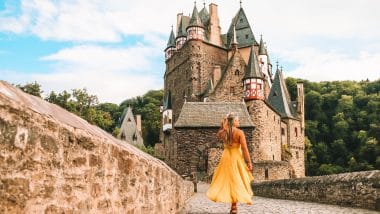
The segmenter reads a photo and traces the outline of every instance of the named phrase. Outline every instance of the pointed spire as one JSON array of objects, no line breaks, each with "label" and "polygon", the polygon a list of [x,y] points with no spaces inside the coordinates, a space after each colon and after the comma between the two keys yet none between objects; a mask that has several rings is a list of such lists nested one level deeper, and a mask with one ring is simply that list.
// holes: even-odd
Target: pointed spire
[{"label": "pointed spire", "polygon": [[180,25],[179,26],[178,31],[177,38],[180,37],[185,37],[187,36],[187,32],[183,29],[184,21],[183,17],[181,17]]},{"label": "pointed spire", "polygon": [[263,40],[262,35],[259,36],[261,36],[260,40],[259,51],[259,55],[267,55],[266,47],[265,46]]},{"label": "pointed spire", "polygon": [[167,45],[167,48],[171,47],[175,47],[176,46],[175,43],[175,38],[173,30],[173,26],[170,27],[172,27],[171,31]]},{"label": "pointed spire", "polygon": [[235,44],[236,48],[238,44],[236,34],[235,24],[233,27],[233,32],[231,46],[234,46]]},{"label": "pointed spire", "polygon": [[196,6],[196,2],[193,3],[195,3],[193,11],[189,24],[188,28],[193,26],[197,27],[201,27],[204,28],[204,26],[201,20]]},{"label": "pointed spire", "polygon": [[263,79],[263,76],[259,69],[258,64],[258,60],[256,54],[254,50],[254,47],[252,46],[251,50],[248,64],[246,70],[245,75],[243,78],[243,80],[250,78],[259,78]]},{"label": "pointed spire", "polygon": [[280,113],[281,117],[293,117],[294,113],[293,115],[294,110],[291,104],[289,93],[288,93],[285,81],[281,70],[277,68],[277,69],[272,87],[268,97],[268,102]]},{"label": "pointed spire", "polygon": [[242,8],[242,0],[240,0],[240,8]]}]

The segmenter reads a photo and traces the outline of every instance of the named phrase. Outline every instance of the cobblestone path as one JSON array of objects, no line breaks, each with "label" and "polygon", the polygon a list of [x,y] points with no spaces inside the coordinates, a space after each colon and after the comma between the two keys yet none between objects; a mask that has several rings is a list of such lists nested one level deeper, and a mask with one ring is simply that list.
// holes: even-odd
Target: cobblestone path
[{"label": "cobblestone path", "polygon": [[[330,205],[315,203],[299,201],[286,200],[266,198],[257,196],[254,196],[253,201],[253,205],[249,206],[244,204],[238,204],[238,214],[270,214],[274,213],[279,214],[312,214],[316,213],[321,214],[337,214],[335,213],[344,214],[379,214],[379,212],[363,209],[344,207],[334,205]],[[208,184],[200,183],[202,184],[198,184],[198,191],[188,202],[183,211],[179,214],[203,214],[207,213],[218,214],[225,214],[229,212],[230,206],[229,204],[219,203],[215,203],[209,200],[208,199],[205,194],[208,188]]]}]

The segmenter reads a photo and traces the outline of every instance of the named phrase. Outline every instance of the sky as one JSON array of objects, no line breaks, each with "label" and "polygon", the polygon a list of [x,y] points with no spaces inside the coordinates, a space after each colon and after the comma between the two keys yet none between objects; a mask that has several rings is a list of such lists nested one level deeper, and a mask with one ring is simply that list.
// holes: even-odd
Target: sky
[{"label": "sky", "polygon": [[[86,88],[90,94],[97,95],[100,102],[120,103],[124,100],[136,96],[141,96],[149,90],[163,88],[163,77],[165,69],[164,52],[172,25],[176,26],[176,14],[182,12],[186,15],[192,13],[194,1],[182,0],[138,1],[122,0],[0,0],[0,79],[16,84],[23,84],[36,81],[41,84],[45,96],[51,91],[60,92],[77,88]],[[353,80],[375,80],[380,78],[380,1],[376,0],[288,0],[243,0],[242,5],[257,40],[263,35],[272,62],[278,61],[283,68],[285,76],[307,79],[311,81]],[[216,0],[205,2],[206,7],[211,3],[217,3],[222,33],[226,33],[231,20],[240,8],[239,0]],[[199,10],[203,8],[204,2],[198,1],[196,5]]]}]

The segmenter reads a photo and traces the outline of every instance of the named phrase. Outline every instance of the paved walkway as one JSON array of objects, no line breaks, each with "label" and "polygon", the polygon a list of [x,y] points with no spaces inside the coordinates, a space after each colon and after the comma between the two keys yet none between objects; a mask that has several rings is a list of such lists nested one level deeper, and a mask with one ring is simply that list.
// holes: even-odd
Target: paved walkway
[{"label": "paved walkway", "polygon": [[[344,214],[379,214],[379,212],[363,209],[335,206],[337,205],[330,205],[315,203],[299,201],[286,200],[266,198],[262,197],[254,196],[253,201],[253,205],[250,206],[242,204],[238,204],[238,214],[252,214],[256,213],[261,214],[269,214],[273,213],[280,214],[312,214],[316,213],[321,214],[337,214],[335,213]],[[230,206],[229,204],[219,203],[215,203],[207,199],[205,192],[207,191],[209,184],[200,183],[198,186],[198,191],[188,202],[186,206],[180,214],[202,214],[206,213],[219,214],[225,214],[229,212]]]}]

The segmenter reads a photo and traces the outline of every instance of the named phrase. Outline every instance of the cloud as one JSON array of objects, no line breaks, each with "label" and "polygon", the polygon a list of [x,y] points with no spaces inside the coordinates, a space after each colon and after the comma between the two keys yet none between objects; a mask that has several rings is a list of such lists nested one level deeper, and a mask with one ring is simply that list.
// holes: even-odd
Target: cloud
[{"label": "cloud", "polygon": [[[134,46],[125,48],[115,47],[105,47],[94,45],[80,45],[63,49],[50,55],[41,58],[42,61],[49,61],[52,65],[52,71],[48,73],[32,73],[22,72],[0,71],[0,77],[17,84],[36,81],[43,86],[43,90],[47,93],[53,90],[57,92],[78,88],[87,88],[89,93],[97,95],[101,102],[108,102],[119,103],[128,98],[144,94],[149,90],[162,88],[163,84],[162,76],[155,72],[151,72],[158,68],[154,67],[155,57],[163,58],[162,53],[154,46],[138,44]],[[153,40],[158,40],[158,38],[150,38]],[[160,68],[160,74],[164,68]]]},{"label": "cloud", "polygon": [[380,78],[380,53],[374,53],[362,52],[354,57],[344,53],[335,51],[323,52],[314,48],[305,48],[305,49],[293,51],[284,51],[277,54],[291,63],[295,63],[298,65],[293,69],[287,70],[285,69],[286,74],[293,77],[307,79],[313,81],[322,81],[345,80],[366,80],[367,78],[370,80],[375,80]]},{"label": "cloud", "polygon": [[[0,30],[18,33],[27,31],[43,39],[65,41],[87,41],[120,42],[125,35],[157,33],[162,34],[169,34],[170,25],[176,23],[176,14],[182,12],[186,15],[191,13],[193,6],[192,2],[180,2],[172,0],[151,1],[145,0],[138,1],[110,0],[106,1],[92,0],[55,1],[51,0],[42,1],[38,0],[22,0],[21,7],[21,14],[17,17],[0,14]],[[272,1],[248,1],[243,3],[243,7],[256,34],[268,35],[268,38],[277,37],[293,38],[295,40],[301,36],[317,35],[338,38],[344,37],[379,38],[380,32],[378,25],[379,15],[376,8],[380,8],[380,1],[364,0],[359,3],[355,0],[340,0],[332,1],[328,0],[312,1],[294,0],[290,3],[282,0],[274,0]],[[238,2],[227,4],[224,0],[211,1],[218,4],[222,30],[226,31],[231,20],[239,8]],[[198,9],[203,7],[198,3]]]}]

